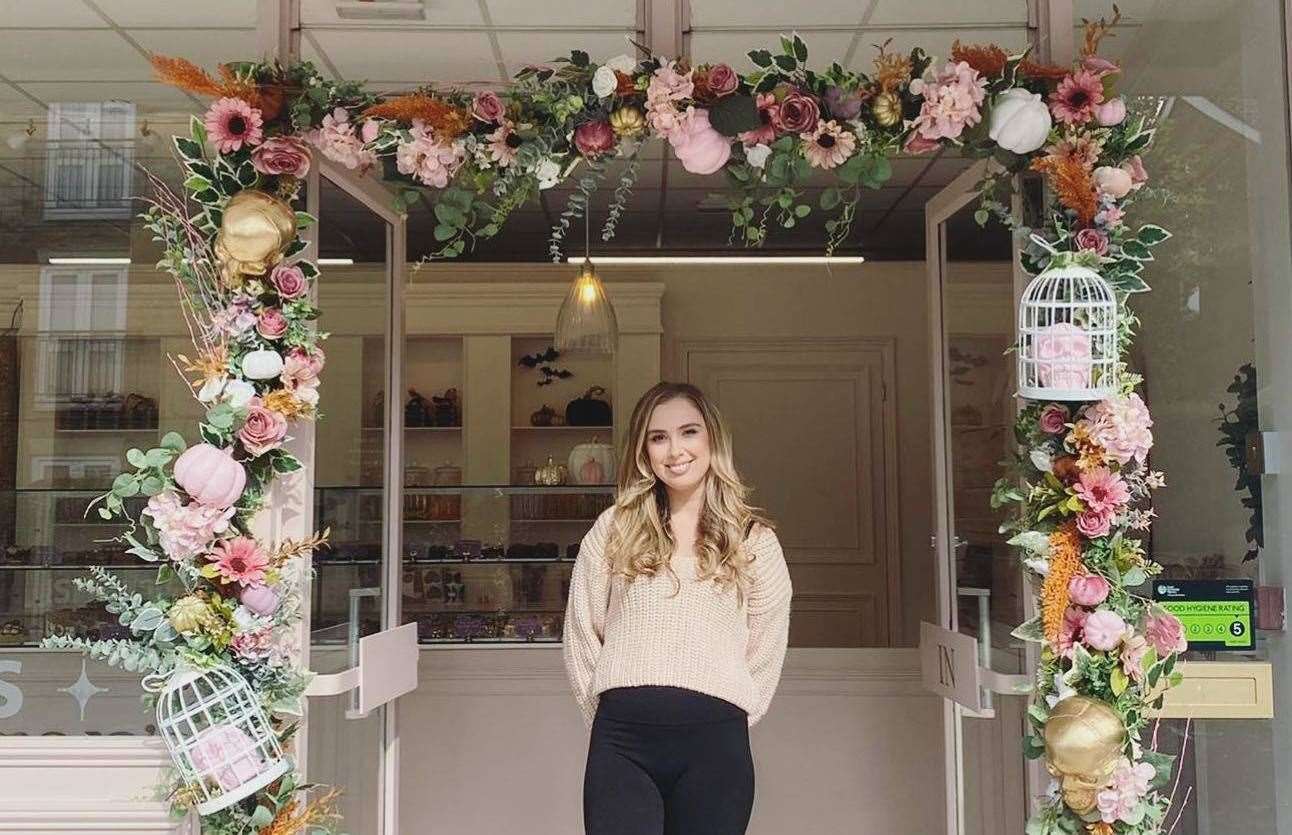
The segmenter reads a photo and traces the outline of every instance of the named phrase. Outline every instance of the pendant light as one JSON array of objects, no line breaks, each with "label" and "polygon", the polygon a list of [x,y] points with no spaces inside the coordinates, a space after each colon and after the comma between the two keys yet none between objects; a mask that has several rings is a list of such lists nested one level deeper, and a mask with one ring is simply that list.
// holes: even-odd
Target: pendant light
[{"label": "pendant light", "polygon": [[558,312],[553,346],[559,351],[604,354],[614,353],[618,335],[617,319],[604,287],[590,259],[590,239],[588,209],[585,205],[585,258]]}]

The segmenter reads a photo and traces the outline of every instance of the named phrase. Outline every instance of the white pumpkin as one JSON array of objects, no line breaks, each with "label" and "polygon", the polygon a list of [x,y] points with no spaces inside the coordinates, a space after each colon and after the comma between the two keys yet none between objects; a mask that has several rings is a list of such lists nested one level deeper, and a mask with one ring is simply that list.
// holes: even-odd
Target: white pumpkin
[{"label": "white pumpkin", "polygon": [[284,366],[284,360],[277,351],[265,349],[259,349],[244,355],[241,363],[244,376],[253,380],[264,380],[278,377]]},{"label": "white pumpkin", "polygon": [[1041,95],[1019,88],[1004,91],[995,97],[989,119],[989,136],[998,146],[1017,154],[1026,154],[1036,150],[1044,144],[1052,126],[1051,114]]}]

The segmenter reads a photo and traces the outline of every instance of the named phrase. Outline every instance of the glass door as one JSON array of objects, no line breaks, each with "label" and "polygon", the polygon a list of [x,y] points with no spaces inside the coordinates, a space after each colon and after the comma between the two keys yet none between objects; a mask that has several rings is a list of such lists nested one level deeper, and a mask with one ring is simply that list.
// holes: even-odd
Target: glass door
[{"label": "glass door", "polygon": [[990,497],[1000,462],[1012,448],[1015,402],[1010,347],[1014,340],[1015,246],[1012,233],[993,218],[983,227],[974,220],[978,183],[986,169],[982,162],[975,164],[926,204],[927,259],[929,266],[934,389],[935,514],[939,626],[973,639],[982,686],[976,711],[949,700],[945,706],[948,832],[970,835],[1022,835],[1027,814],[1028,778],[1020,742],[1026,717],[1026,698],[1008,692],[1030,668],[1025,645],[1010,634],[1024,619],[1029,600],[1024,580],[1006,536],[999,533],[1000,512],[991,509]]},{"label": "glass door", "polygon": [[[390,209],[391,197],[376,182],[324,164],[310,203],[319,219],[316,243],[322,274],[319,284],[320,329],[328,332],[326,369],[319,407],[324,416],[315,427],[313,503],[314,528],[329,531],[329,547],[316,551],[310,601],[309,668],[324,678],[360,668],[360,640],[398,626],[401,480],[386,463],[399,460],[403,409],[389,405],[399,402],[402,321],[397,316],[402,289],[403,219]],[[386,835],[397,832],[398,742],[394,701],[361,713],[353,681],[310,699],[305,758],[309,781],[339,788],[344,831],[358,835]],[[359,394],[375,391],[373,403]],[[366,681],[367,668],[357,678]]]}]

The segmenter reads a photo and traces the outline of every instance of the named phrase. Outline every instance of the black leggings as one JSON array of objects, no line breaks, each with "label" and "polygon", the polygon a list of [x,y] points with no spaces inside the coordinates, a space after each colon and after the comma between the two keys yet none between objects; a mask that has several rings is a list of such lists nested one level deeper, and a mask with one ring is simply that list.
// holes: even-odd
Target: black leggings
[{"label": "black leggings", "polygon": [[754,771],[749,742],[747,715],[742,709],[722,699],[682,688],[646,686],[610,689],[601,694],[592,730],[584,782],[584,818],[586,835],[743,835],[750,819],[754,794]]}]

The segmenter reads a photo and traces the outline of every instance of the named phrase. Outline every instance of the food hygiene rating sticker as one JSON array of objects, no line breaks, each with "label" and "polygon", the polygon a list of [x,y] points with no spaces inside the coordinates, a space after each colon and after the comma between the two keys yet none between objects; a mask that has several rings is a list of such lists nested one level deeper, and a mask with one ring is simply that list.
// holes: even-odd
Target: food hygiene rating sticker
[{"label": "food hygiene rating sticker", "polygon": [[1255,642],[1253,630],[1254,614],[1254,586],[1251,580],[1223,580],[1207,581],[1159,580],[1154,583],[1155,597],[1160,606],[1174,615],[1182,622],[1190,650],[1232,651],[1255,650]]}]

